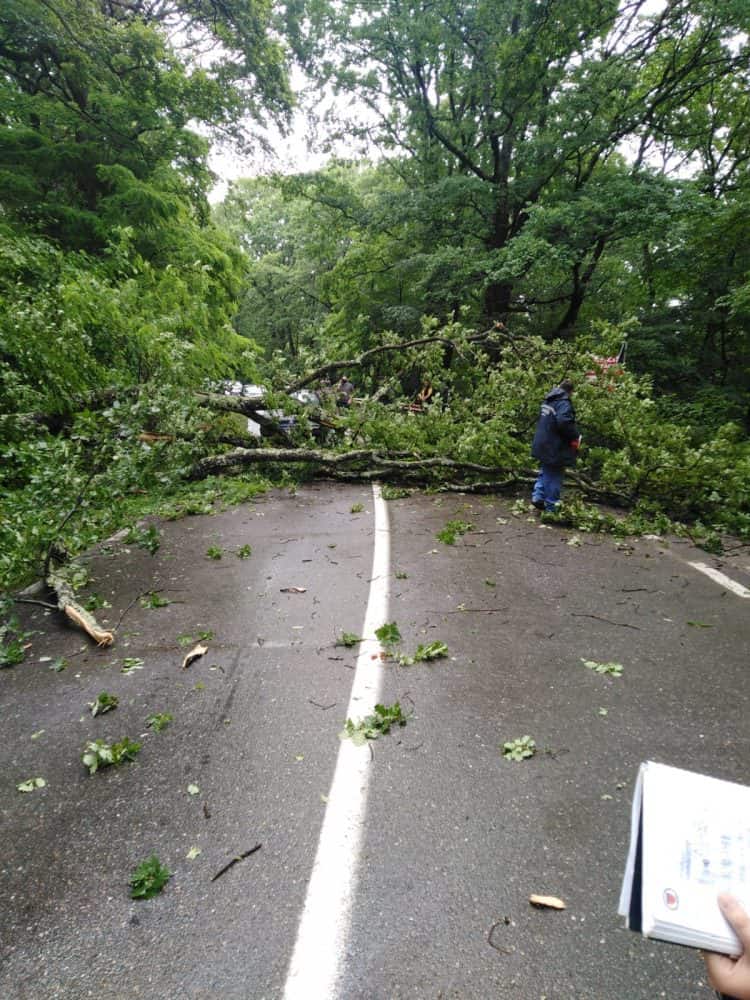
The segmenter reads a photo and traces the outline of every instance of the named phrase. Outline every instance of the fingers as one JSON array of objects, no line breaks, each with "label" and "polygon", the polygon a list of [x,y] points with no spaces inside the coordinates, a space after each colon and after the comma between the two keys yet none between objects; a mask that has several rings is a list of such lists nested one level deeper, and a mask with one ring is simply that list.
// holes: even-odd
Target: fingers
[{"label": "fingers", "polygon": [[718,898],[718,904],[722,913],[735,932],[745,952],[750,951],[750,917],[738,901],[732,896],[726,893],[719,893]]},{"label": "fingers", "polygon": [[726,956],[711,952],[703,952],[702,956],[704,960],[709,981],[712,988],[722,993],[730,989],[731,982],[731,978],[735,963],[734,961]]}]

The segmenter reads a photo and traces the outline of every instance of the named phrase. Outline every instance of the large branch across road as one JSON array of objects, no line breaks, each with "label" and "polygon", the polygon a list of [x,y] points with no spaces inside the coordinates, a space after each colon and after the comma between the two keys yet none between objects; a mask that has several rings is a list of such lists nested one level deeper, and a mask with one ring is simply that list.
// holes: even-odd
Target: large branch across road
[{"label": "large branch across road", "polygon": [[458,461],[440,457],[424,458],[406,453],[399,453],[399,457],[388,456],[372,449],[362,449],[339,453],[319,449],[237,448],[223,454],[204,458],[195,465],[190,475],[190,479],[197,480],[241,466],[269,463],[309,463],[317,465],[324,469],[338,469],[365,463],[383,472],[418,473],[438,469],[487,475],[510,474],[513,470]]},{"label": "large branch across road", "polygon": [[[286,387],[286,393],[294,392],[326,376],[336,372],[365,366],[377,355],[394,351],[402,351],[409,348],[423,346],[430,344],[441,344],[459,352],[459,344],[449,338],[434,336],[403,342],[383,345],[367,350],[357,358],[346,360],[331,362],[301,376]],[[465,338],[467,342],[474,343],[485,341],[491,338],[494,333],[505,332],[504,327],[500,326]]]}]

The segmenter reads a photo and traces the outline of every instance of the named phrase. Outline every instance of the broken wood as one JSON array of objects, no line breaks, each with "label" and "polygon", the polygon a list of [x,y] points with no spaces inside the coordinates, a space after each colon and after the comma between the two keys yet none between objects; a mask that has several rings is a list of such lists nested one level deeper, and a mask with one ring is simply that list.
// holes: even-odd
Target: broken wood
[{"label": "broken wood", "polygon": [[110,646],[114,640],[114,632],[102,628],[92,614],[85,609],[76,601],[74,590],[62,571],[56,568],[50,568],[46,579],[49,586],[57,594],[57,606],[66,616],[69,620],[82,629],[100,646]]},{"label": "broken wood", "polygon": [[567,906],[562,900],[557,897],[532,894],[529,898],[529,903],[538,908],[548,908],[558,910],[564,910]]}]

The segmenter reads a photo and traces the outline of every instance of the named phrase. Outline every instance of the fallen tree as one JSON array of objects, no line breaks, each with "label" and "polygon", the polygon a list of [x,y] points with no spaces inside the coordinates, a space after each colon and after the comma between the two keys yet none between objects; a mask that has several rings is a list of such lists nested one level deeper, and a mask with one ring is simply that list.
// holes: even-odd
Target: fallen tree
[{"label": "fallen tree", "polygon": [[[530,464],[529,447],[540,403],[549,388],[571,373],[577,378],[575,401],[586,442],[577,469],[567,471],[566,504],[574,524],[584,530],[660,530],[678,520],[694,523],[693,537],[714,536],[721,529],[750,534],[747,484],[750,480],[750,447],[736,427],[720,428],[710,440],[695,439],[689,426],[663,421],[652,398],[650,383],[627,371],[583,377],[593,368],[590,346],[517,337],[498,327],[478,333],[453,324],[421,338],[383,344],[342,361],[329,361],[300,374],[271,370],[253,375],[275,389],[245,397],[163,384],[126,388],[121,399],[110,389],[79,398],[85,408],[61,421],[36,414],[10,415],[16,428],[0,471],[0,482],[9,496],[0,530],[0,573],[5,581],[25,582],[56,544],[74,555],[141,515],[160,512],[158,503],[148,498],[195,491],[215,495],[223,478],[232,497],[242,496],[242,488],[229,487],[253,472],[266,483],[318,477],[340,482],[371,482],[464,493],[500,492],[526,498],[537,471]],[[102,632],[58,575],[50,578],[49,565],[40,574],[54,589],[63,612],[99,642]],[[329,391],[331,374],[359,370],[357,406],[337,409]],[[427,378],[435,390],[430,404],[415,408],[408,387]],[[324,403],[318,409],[302,405],[288,395],[308,385],[317,388]],[[264,428],[262,439],[243,433],[236,416],[253,419]],[[274,413],[306,414],[291,431],[282,429]],[[582,501],[621,509],[616,527],[610,513],[583,508]],[[80,500],[61,521],[60,506],[76,495]],[[205,502],[186,502],[187,513],[205,510]],[[324,443],[314,440],[315,425],[325,427]],[[606,343],[598,351],[612,353]]]}]

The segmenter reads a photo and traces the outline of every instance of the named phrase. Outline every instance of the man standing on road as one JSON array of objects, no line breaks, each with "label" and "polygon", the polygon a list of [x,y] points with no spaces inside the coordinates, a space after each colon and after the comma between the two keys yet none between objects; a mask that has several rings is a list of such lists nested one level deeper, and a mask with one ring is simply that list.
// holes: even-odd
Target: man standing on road
[{"label": "man standing on road", "polygon": [[532,445],[532,456],[540,462],[540,470],[532,492],[532,503],[537,509],[548,512],[555,512],[559,507],[564,468],[575,464],[581,437],[577,427],[575,413],[571,400],[574,387],[572,382],[566,379],[548,393],[543,401]]}]

